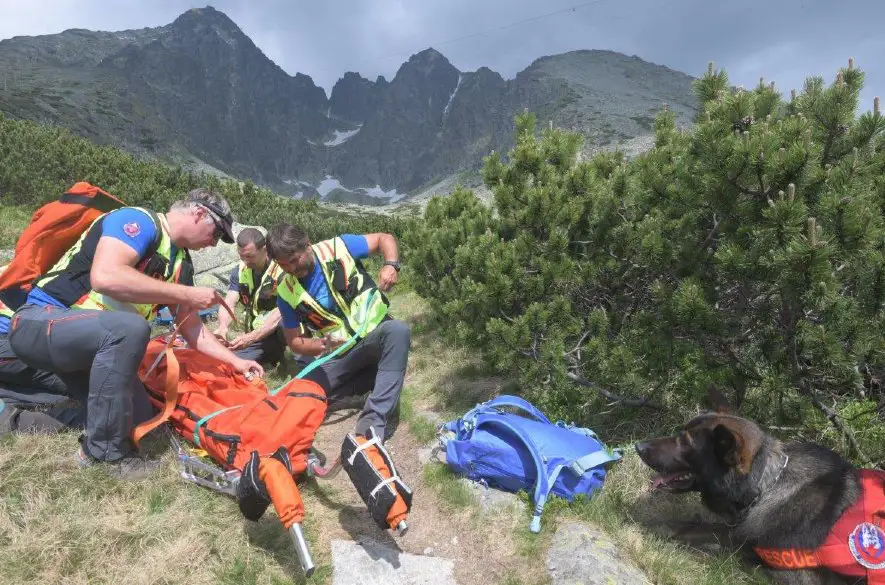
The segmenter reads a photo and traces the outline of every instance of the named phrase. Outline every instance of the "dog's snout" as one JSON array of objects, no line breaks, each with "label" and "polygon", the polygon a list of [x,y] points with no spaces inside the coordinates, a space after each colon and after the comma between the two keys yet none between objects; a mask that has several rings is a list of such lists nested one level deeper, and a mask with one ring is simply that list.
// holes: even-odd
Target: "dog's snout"
[{"label": "dog's snout", "polygon": [[649,443],[645,441],[635,443],[634,447],[638,455],[641,457],[645,454],[649,447]]}]

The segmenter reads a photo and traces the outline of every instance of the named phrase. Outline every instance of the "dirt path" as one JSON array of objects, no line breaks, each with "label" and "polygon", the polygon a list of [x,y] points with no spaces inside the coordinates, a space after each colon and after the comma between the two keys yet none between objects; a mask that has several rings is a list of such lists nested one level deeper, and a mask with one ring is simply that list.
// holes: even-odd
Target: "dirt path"
[{"label": "dirt path", "polygon": [[[418,454],[421,447],[404,421],[386,444],[399,473],[414,492],[413,506],[409,520],[409,530],[403,538],[393,538],[391,531],[378,529],[345,472],[328,481],[321,481],[303,490],[307,512],[322,529],[313,542],[314,548],[330,549],[332,538],[359,542],[369,539],[402,552],[440,557],[454,561],[456,581],[463,585],[476,582],[503,583],[526,569],[524,560],[518,554],[518,546],[513,537],[515,524],[525,520],[506,509],[490,513],[479,512],[475,507],[455,508],[428,482]],[[320,429],[315,446],[331,459],[339,452],[342,438],[353,428],[358,410],[350,409],[331,414],[327,423]]]}]

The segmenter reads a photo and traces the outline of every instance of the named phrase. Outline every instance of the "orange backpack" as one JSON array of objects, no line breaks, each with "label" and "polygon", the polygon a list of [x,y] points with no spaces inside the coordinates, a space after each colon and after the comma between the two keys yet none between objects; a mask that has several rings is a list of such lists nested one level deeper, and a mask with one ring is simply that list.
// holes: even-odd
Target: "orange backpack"
[{"label": "orange backpack", "polygon": [[[227,364],[193,349],[170,347],[159,336],[150,341],[138,373],[146,388],[152,403],[162,411],[155,418],[139,427],[133,437],[136,442],[147,432],[166,421],[187,441],[206,451],[211,458],[226,469],[243,469],[253,451],[258,451],[260,457],[269,457],[282,446],[288,452],[294,476],[306,471],[308,453],[326,413],[327,398],[322,387],[311,381],[294,379],[274,395],[269,394],[265,382],[260,379],[249,381]],[[166,358],[146,376],[151,367],[162,352],[166,352]],[[174,359],[167,359],[173,351]]]},{"label": "orange backpack", "polygon": [[12,260],[0,275],[0,292],[16,289],[27,294],[36,279],[50,270],[99,216],[125,205],[120,199],[87,182],[77,182],[57,200],[43,205],[33,215],[29,224],[18,239]]}]

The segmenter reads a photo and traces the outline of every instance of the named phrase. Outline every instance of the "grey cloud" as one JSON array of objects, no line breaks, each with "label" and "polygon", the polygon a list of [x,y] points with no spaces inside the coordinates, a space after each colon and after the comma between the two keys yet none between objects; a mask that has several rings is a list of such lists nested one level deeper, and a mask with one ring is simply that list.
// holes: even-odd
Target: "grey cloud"
[{"label": "grey cloud", "polygon": [[[829,80],[851,55],[868,75],[861,108],[870,108],[873,96],[885,92],[885,40],[878,29],[885,20],[885,2],[874,0],[710,0],[489,0],[372,0],[334,0],[327,2],[292,2],[288,0],[213,0],[213,6],[231,16],[268,56],[290,74],[305,73],[328,92],[344,72],[352,69],[373,80],[379,74],[391,79],[408,56],[433,45],[461,70],[470,71],[485,65],[509,78],[541,56],[581,48],[612,49],[698,76],[710,60],[727,69],[734,85],[755,86],[760,76],[776,81],[782,91],[800,87],[808,75],[820,75]],[[112,30],[163,25],[193,5],[177,0],[156,0],[150,4],[137,0],[42,0],[34,3],[0,0],[0,39],[19,34],[45,34],[73,27]],[[510,26],[515,23],[580,4],[578,9]]]}]

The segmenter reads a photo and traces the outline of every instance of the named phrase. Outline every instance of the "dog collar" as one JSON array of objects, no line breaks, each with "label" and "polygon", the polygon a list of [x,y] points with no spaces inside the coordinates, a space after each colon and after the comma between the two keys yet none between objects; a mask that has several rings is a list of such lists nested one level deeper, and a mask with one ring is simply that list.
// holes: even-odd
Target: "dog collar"
[{"label": "dog collar", "polygon": [[789,462],[789,455],[782,453],[784,460],[782,465],[774,479],[767,485],[761,487],[757,494],[751,502],[740,510],[740,511],[737,515],[737,521],[733,524],[725,523],[729,526],[734,527],[745,519],[749,512],[758,501],[762,495],[774,487],[778,483]]}]

